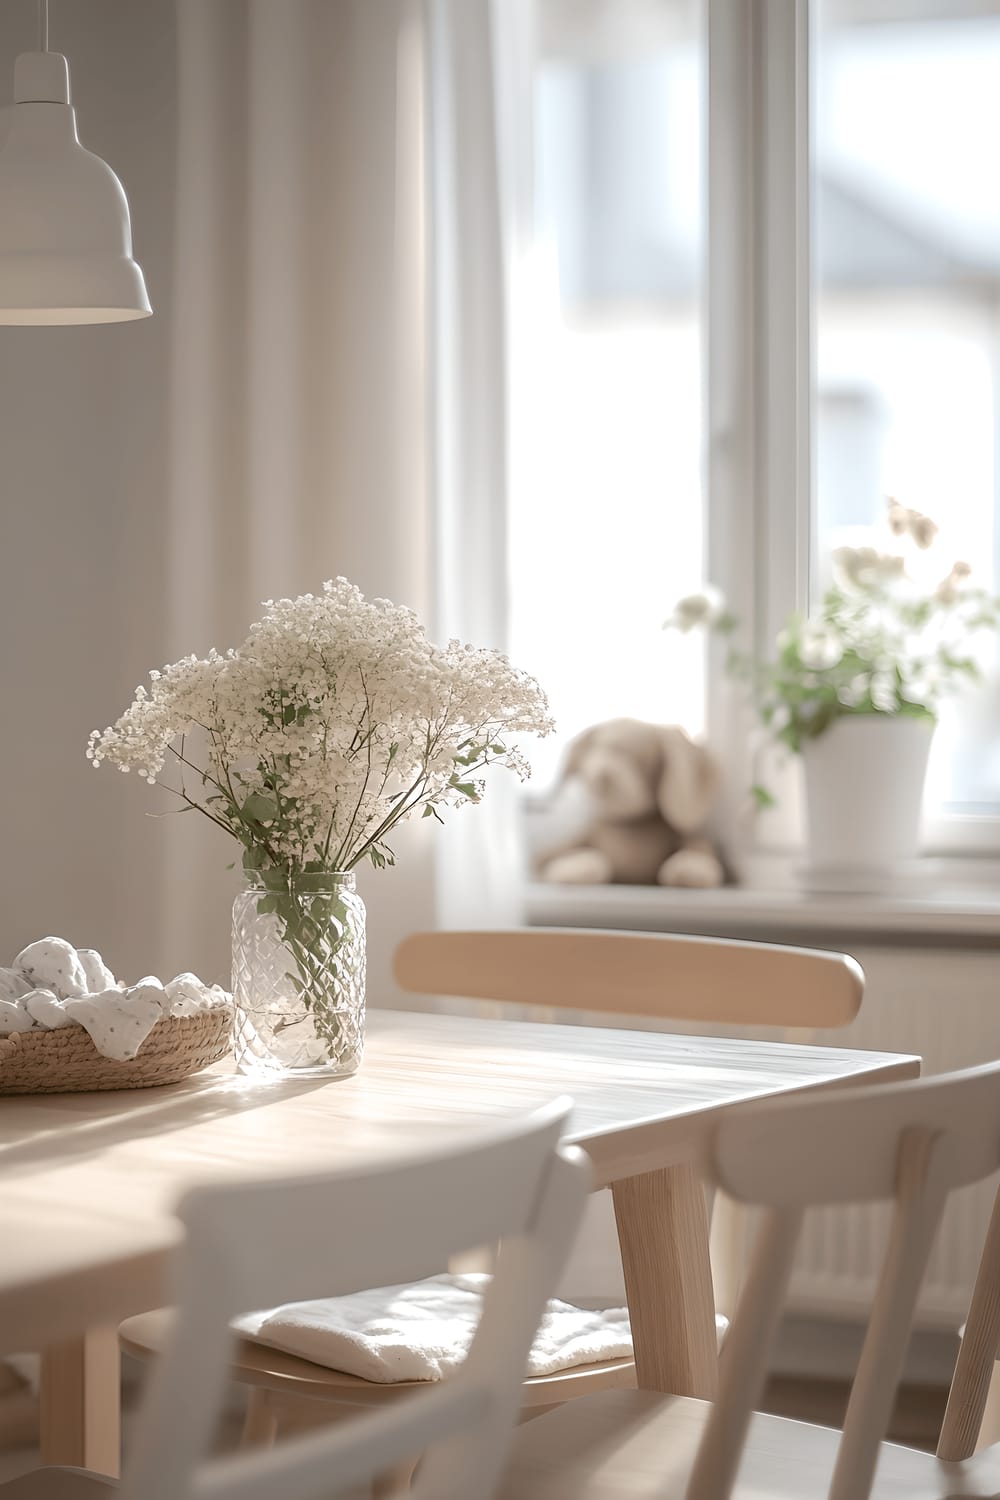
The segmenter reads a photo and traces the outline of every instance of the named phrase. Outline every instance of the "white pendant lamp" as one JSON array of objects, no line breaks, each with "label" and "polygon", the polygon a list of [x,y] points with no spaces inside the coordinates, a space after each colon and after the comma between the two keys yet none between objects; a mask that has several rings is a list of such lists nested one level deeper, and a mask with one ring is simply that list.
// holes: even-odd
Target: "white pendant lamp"
[{"label": "white pendant lamp", "polygon": [[0,324],[81,324],[123,321],[149,316],[152,311],[141,269],[133,257],[128,203],[120,181],[107,164],[80,144],[70,99],[68,62],[63,55],[48,51],[47,0],[39,0],[39,50],[20,54],[15,62],[13,106],[7,111],[9,127],[0,147]]}]

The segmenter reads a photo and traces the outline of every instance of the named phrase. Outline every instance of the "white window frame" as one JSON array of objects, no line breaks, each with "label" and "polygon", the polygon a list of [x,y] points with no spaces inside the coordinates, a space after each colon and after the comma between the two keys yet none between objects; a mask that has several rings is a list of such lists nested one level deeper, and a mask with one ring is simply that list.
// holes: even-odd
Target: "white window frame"
[{"label": "white window frame", "polygon": [[[811,431],[815,385],[810,96],[813,88],[809,0],[706,0],[708,120],[706,318],[706,504],[709,577],[722,587],[758,655],[767,655],[787,615],[810,606],[811,536],[814,481]],[[721,647],[713,642],[707,684],[707,727],[710,742],[721,750],[730,802],[725,818],[739,863],[768,852],[791,854],[802,845],[802,824],[790,768],[786,771],[778,811],[752,821],[738,811],[743,791],[754,779],[753,717],[721,670]],[[924,824],[923,853],[948,856],[1000,854],[1000,815],[940,814]]]},{"label": "white window frame", "polygon": [[[814,479],[812,434],[815,375],[810,101],[813,91],[810,0],[702,0],[708,144],[705,192],[704,358],[706,576],[722,589],[755,654],[766,657],[789,613],[810,608]],[[759,728],[752,707],[722,670],[726,644],[712,639],[706,681],[706,725],[709,742],[723,763],[725,792],[720,831],[743,883],[784,883],[804,844],[796,756],[782,769],[756,763]],[[929,871],[938,882],[949,868],[965,881],[1000,873],[1000,815],[951,814],[928,819],[922,844]],[[764,816],[752,817],[747,791],[762,772],[779,805]],[[871,19],[898,14],[899,0],[857,0]],[[980,0],[955,0],[961,13],[975,13]],[[927,0],[928,14],[941,12],[940,0]],[[588,11],[580,21],[585,30],[595,19]]]},{"label": "white window frame", "polygon": [[[708,133],[706,458],[709,576],[722,587],[758,654],[765,655],[787,615],[808,603],[812,474],[810,428],[812,389],[808,6],[798,0],[706,0]],[[744,856],[764,846],[790,847],[800,837],[794,807],[763,832],[760,819],[749,832],[737,802],[755,775],[750,714],[721,672],[720,647],[713,643],[708,682],[707,722],[710,742],[722,749],[731,804],[727,820]]]}]

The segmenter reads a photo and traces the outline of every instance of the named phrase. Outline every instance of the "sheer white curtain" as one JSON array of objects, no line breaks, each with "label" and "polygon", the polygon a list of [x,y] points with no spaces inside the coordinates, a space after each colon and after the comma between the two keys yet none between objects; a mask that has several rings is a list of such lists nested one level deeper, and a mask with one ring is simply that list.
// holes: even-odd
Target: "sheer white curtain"
[{"label": "sheer white curtain", "polygon": [[[518,352],[510,292],[519,257],[518,232],[530,179],[524,147],[531,134],[525,123],[526,69],[531,43],[533,0],[425,0],[429,93],[429,190],[432,256],[431,338],[433,479],[437,519],[436,616],[439,632],[503,649],[507,646],[509,437],[513,407],[511,379]],[[500,927],[520,921],[521,846],[516,785],[500,771],[490,779],[485,800],[471,816],[454,818],[441,833],[437,886],[439,923],[447,927]]]},{"label": "sheer white curtain", "polygon": [[[424,218],[419,188],[422,152],[419,6],[407,0],[373,4],[368,0],[178,0],[179,100],[170,461],[168,471],[170,650],[174,655],[237,642],[264,598],[316,589],[325,578],[343,574],[363,588],[432,615],[424,402]],[[228,904],[235,880],[219,874],[231,853],[196,817],[166,820],[169,845],[164,944],[187,967],[220,976],[227,968]],[[360,878],[369,910],[371,999],[392,997],[388,956],[401,933],[434,922],[431,842],[427,824],[406,829],[397,842],[398,867]]]},{"label": "sheer white curtain", "polygon": [[[506,279],[513,173],[499,168],[495,79],[513,55],[512,4],[498,30],[488,0],[179,0],[179,104],[169,500],[170,651],[176,654],[239,640],[262,598],[310,589],[336,573],[417,609],[435,633],[502,647],[505,643],[507,434]],[[518,919],[515,788],[498,775],[483,806],[454,814],[445,829],[419,823],[399,836],[396,869],[361,878],[369,908],[372,999],[392,996],[387,957],[401,932],[423,925],[498,925]],[[193,818],[169,823],[165,945],[190,967],[224,973],[229,885],[218,873],[228,854]]]},{"label": "sheer white curtain", "polygon": [[[494,78],[504,65],[487,0],[179,0],[151,8],[94,0],[85,10],[63,7],[54,41],[69,53],[88,142],[122,172],[156,313],[142,325],[5,331],[0,353],[6,505],[0,614],[9,649],[2,677],[16,732],[7,735],[5,825],[12,882],[0,925],[7,957],[50,930],[101,948],[124,976],[191,969],[226,980],[233,845],[195,817],[147,818],[160,802],[135,779],[92,770],[83,756],[89,731],[114,719],[151,666],[239,641],[264,598],[312,589],[336,573],[417,609],[437,634],[505,644],[507,362],[505,283],[511,178],[498,172]],[[456,812],[445,829],[423,822],[401,832],[397,869],[363,875],[371,922],[371,998],[391,994],[387,958],[399,933],[423,925],[506,921],[516,916],[511,778],[500,775],[482,807]],[[13,6],[0,14],[3,56],[33,45],[30,15]],[[502,0],[503,40],[522,0]]]}]

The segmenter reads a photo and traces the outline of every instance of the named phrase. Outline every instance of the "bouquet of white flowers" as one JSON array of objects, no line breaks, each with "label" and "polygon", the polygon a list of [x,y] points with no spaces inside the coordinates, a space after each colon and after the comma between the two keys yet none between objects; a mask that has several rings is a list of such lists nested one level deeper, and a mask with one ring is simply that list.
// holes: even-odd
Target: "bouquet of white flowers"
[{"label": "bouquet of white flowers", "polygon": [[[244,868],[296,872],[349,871],[366,858],[379,867],[394,860],[386,839],[395,825],[418,810],[435,817],[444,806],[478,801],[483,787],[476,773],[496,761],[527,777],[527,762],[503,737],[526,731],[544,735],[553,729],[541,688],[499,653],[451,642],[443,649],[429,642],[414,612],[380,599],[368,600],[344,578],[325,583],[322,594],[265,603],[265,615],[238,649],[200,659],[192,656],[150,674],[151,688],[138,687],[133,704],[112,727],[92,733],[87,753],[95,766],[106,760],[157,785],[169,756],[178,765],[180,785],[170,787],[188,808],[197,809],[244,845]],[[188,740],[202,733],[205,764],[192,763]],[[199,792],[193,795],[184,770],[194,771]]]},{"label": "bouquet of white flowers", "polygon": [[[441,809],[479,800],[484,786],[478,774],[494,762],[527,776],[528,764],[508,736],[525,732],[546,735],[553,727],[538,683],[497,652],[451,642],[442,648],[429,642],[414,612],[381,599],[368,600],[344,578],[325,583],[322,594],[266,602],[264,615],[237,649],[199,659],[192,655],[155,673],[114,726],[92,733],[87,754],[96,766],[106,761],[170,789],[187,809],[198,810],[241,843],[243,865],[266,890],[285,945],[295,960],[295,986],[318,1009],[315,910],[307,917],[298,893],[319,888],[326,875],[351,871],[365,859],[380,867],[394,862],[388,839],[397,824],[416,813],[441,819]],[[177,777],[164,784],[163,772],[172,759]],[[332,896],[331,916],[345,917]]]}]

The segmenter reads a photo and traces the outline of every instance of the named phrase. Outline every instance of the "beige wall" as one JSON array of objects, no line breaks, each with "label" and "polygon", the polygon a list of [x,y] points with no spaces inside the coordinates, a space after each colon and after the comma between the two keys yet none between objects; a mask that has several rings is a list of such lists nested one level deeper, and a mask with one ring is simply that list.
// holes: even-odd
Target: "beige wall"
[{"label": "beige wall", "polygon": [[[162,654],[165,612],[163,474],[165,457],[174,127],[174,26],[172,6],[100,0],[71,4],[53,3],[51,43],[68,54],[82,142],[114,164],[130,195],[136,244],[157,316],[139,324],[89,328],[0,328],[0,462],[3,478],[0,560],[0,679],[3,709],[2,777],[3,899],[0,909],[0,961],[7,963],[19,946],[50,931],[105,948],[128,974],[144,967],[147,954],[156,953],[160,860],[157,824],[145,817],[140,785],[94,772],[84,757],[88,731],[104,722]],[[14,54],[34,45],[33,5],[0,7],[0,97],[9,100]]]},{"label": "beige wall", "polygon": [[[196,288],[191,275],[200,255],[177,253],[177,30],[185,11],[168,0],[53,0],[51,44],[69,55],[82,141],[114,165],[129,192],[137,257],[146,271],[155,316],[143,323],[104,328],[0,329],[0,452],[3,468],[2,618],[4,899],[0,908],[0,963],[25,943],[50,931],[99,948],[123,977],[192,968],[211,979],[227,979],[233,844],[194,817],[162,820],[144,814],[170,806],[142,784],[84,760],[87,733],[118,716],[149,669],[184,653],[237,643],[262,597],[313,588],[341,572],[367,590],[428,610],[419,400],[399,375],[401,348],[414,355],[415,313],[400,325],[399,308],[415,287],[395,284],[400,216],[394,172],[395,5],[336,0],[301,7],[305,24],[322,18],[330,62],[314,47],[308,91],[315,148],[309,224],[320,223],[331,252],[289,266],[272,232],[247,259],[247,235],[268,225],[268,197],[247,226],[240,160],[209,195],[187,194],[186,233],[229,245],[227,260]],[[398,869],[362,878],[370,915],[370,996],[389,997],[388,954],[400,933],[432,920],[431,848],[424,825],[400,841]],[[268,340],[283,337],[282,297],[322,329],[298,404],[269,389]],[[246,25],[253,11],[266,28],[275,13],[261,0],[196,0],[225,21],[233,65],[246,70]],[[0,8],[0,85],[7,93],[14,53],[33,44],[31,5]],[[207,372],[194,298],[207,292],[209,312],[237,294],[245,300],[213,329],[212,368]],[[221,423],[244,450],[213,477],[200,463],[198,442],[216,440]],[[224,150],[239,150],[247,125],[220,71],[218,103],[228,113]],[[187,163],[201,152],[200,122],[185,111]],[[199,380],[207,430],[199,432],[188,395]],[[247,350],[260,377],[253,405],[247,402]],[[279,440],[269,469],[260,462],[274,430]],[[298,470],[283,484],[282,447]]]}]

